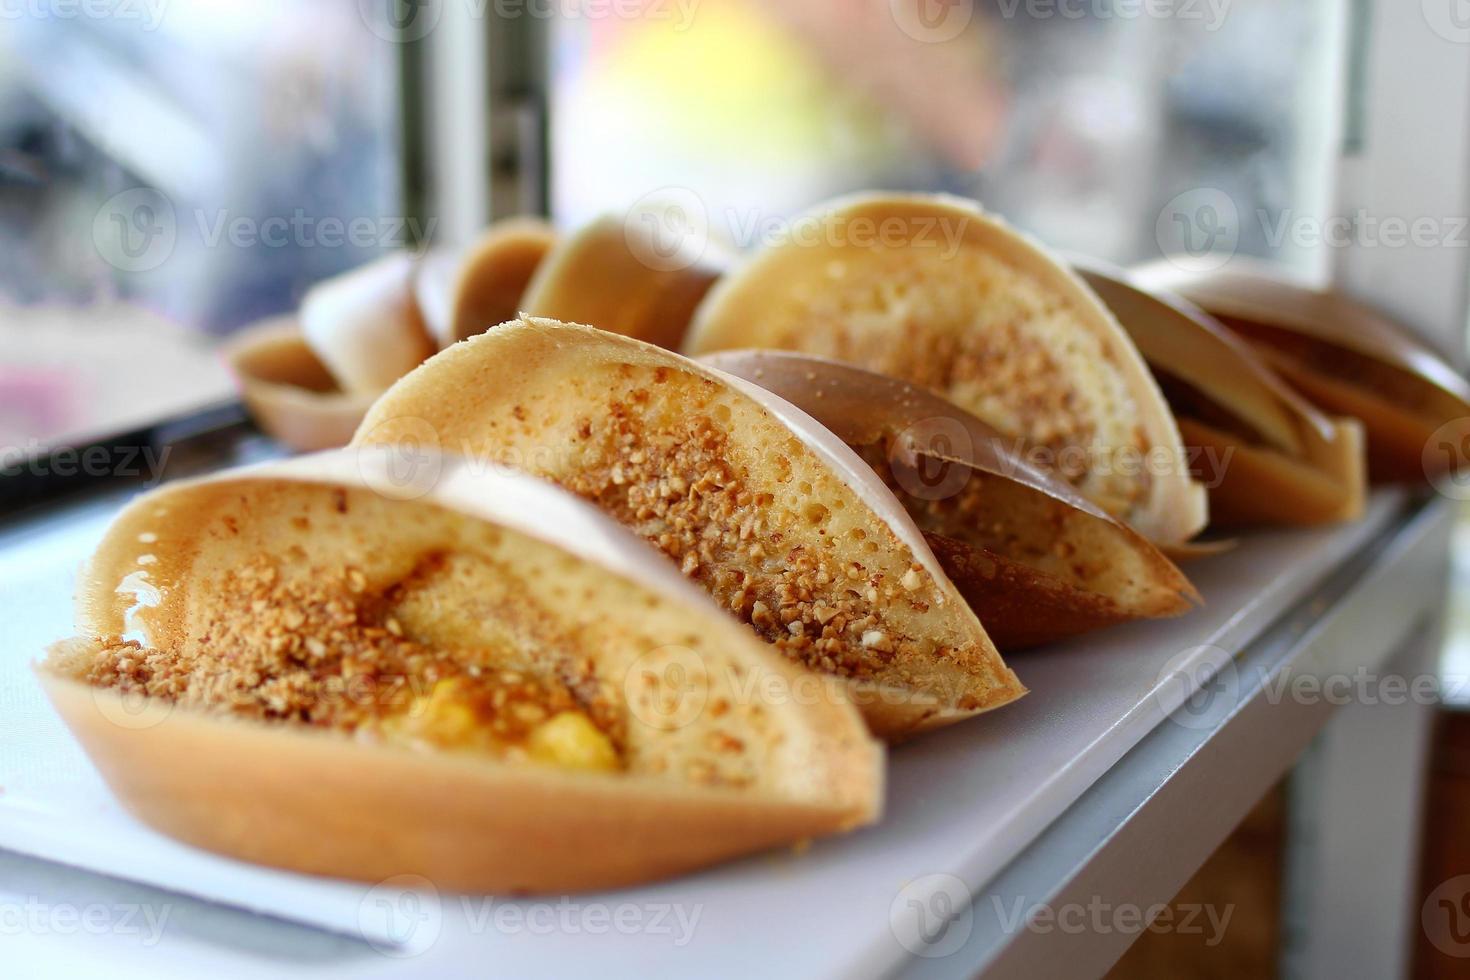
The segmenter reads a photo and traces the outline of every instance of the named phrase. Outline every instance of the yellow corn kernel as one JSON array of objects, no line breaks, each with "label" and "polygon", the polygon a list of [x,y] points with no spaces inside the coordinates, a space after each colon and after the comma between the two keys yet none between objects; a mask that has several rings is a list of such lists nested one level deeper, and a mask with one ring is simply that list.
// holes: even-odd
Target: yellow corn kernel
[{"label": "yellow corn kernel", "polygon": [[533,730],[526,741],[530,756],[535,761],[575,769],[608,771],[617,769],[619,764],[616,752],[610,739],[581,712],[565,711],[557,714]]},{"label": "yellow corn kernel", "polygon": [[463,746],[475,740],[480,723],[472,706],[459,699],[464,686],[455,679],[446,679],[436,683],[429,693],[415,698],[404,715],[399,717],[392,727],[403,734],[450,746]]}]

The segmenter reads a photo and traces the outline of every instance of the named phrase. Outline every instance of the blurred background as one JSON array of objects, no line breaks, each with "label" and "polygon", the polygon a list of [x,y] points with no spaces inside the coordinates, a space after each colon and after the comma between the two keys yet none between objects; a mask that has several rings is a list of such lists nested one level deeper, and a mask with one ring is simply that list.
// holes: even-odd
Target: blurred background
[{"label": "blurred background", "polygon": [[[1383,186],[1378,157],[1363,152],[1363,118],[1418,117],[1444,93],[1420,91],[1398,102],[1390,65],[1421,50],[1392,44],[1368,72],[1375,31],[1412,18],[1426,46],[1470,41],[1470,13],[1444,4],[1354,0],[394,0],[0,0],[0,464],[233,402],[236,397],[218,349],[233,331],[294,307],[310,284],[388,252],[464,243],[493,218],[540,212],[565,228],[671,191],[699,202],[712,234],[737,250],[762,245],[764,228],[827,197],[866,188],[941,190],[972,197],[1053,246],[1125,263],[1208,249],[1228,232],[1234,253],[1262,257],[1320,281],[1354,260],[1282,229],[1291,217],[1340,211],[1359,176]],[[1188,887],[1193,900],[1235,902],[1240,917],[1224,949],[1203,949],[1187,935],[1145,936],[1118,968],[1118,976],[1272,976],[1280,947],[1285,806],[1278,790]],[[1430,809],[1447,829],[1428,834],[1424,881],[1470,871],[1470,724],[1445,714]],[[1445,677],[1470,678],[1470,612],[1455,605]],[[1466,92],[1452,89],[1438,133],[1461,138]],[[1427,328],[1454,360],[1462,359],[1464,322]],[[1425,945],[1417,959],[1421,975],[1452,975],[1457,964]],[[1447,685],[1448,701],[1470,701],[1470,684]],[[1397,173],[1392,187],[1412,193],[1419,178]]]},{"label": "blurred background", "polygon": [[[709,211],[711,233],[745,249],[760,244],[762,225],[841,192],[873,187],[948,191],[974,197],[1053,245],[1124,262],[1157,256],[1195,229],[1156,221],[1170,199],[1205,188],[1222,190],[1242,213],[1324,208],[1337,89],[1335,55],[1344,14],[1332,0],[1191,0],[1170,17],[1148,16],[1137,3],[923,0],[193,0],[8,0],[0,15],[0,305],[0,445],[48,444],[117,427],[119,411],[145,418],[229,394],[212,358],[191,369],[187,352],[266,315],[292,309],[307,286],[383,251],[464,240],[493,216],[544,211],[569,226],[669,187],[693,190]],[[1242,222],[1237,250],[1310,269],[1313,255],[1263,222]]]}]

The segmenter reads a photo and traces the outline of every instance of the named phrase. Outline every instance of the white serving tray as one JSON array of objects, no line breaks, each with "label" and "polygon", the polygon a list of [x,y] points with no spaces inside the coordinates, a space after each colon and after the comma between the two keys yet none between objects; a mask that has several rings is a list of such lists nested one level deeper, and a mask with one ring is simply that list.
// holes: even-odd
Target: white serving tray
[{"label": "white serving tray", "polygon": [[[1128,625],[1009,660],[1033,693],[1017,704],[893,750],[885,817],[881,825],[842,838],[817,842],[808,852],[759,856],[666,884],[561,902],[451,897],[403,903],[395,884],[378,889],[257,868],[179,845],[145,828],[121,810],[40,694],[29,667],[46,644],[69,633],[71,580],[120,501],[89,505],[0,537],[0,614],[8,641],[0,658],[0,847],[361,938],[385,955],[373,966],[454,969],[478,962],[513,976],[563,975],[592,968],[605,975],[846,976],[887,973],[913,953],[896,937],[892,919],[938,875],[955,875],[973,889],[990,879],[1188,696],[1203,677],[1201,665],[1245,645],[1391,521],[1403,502],[1400,494],[1376,495],[1364,521],[1341,528],[1251,535],[1235,550],[1188,566],[1207,606],[1177,621]],[[312,976],[334,975],[332,966],[314,965]]]}]

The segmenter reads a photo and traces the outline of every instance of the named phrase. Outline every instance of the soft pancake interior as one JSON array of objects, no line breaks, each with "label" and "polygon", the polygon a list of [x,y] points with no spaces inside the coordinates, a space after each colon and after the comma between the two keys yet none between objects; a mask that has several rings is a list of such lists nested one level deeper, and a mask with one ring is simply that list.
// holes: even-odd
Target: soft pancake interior
[{"label": "soft pancake interior", "polygon": [[[259,480],[197,486],[178,504],[131,515],[119,539],[138,543],[99,555],[83,605],[92,623],[117,625],[124,606],[126,635],[99,635],[86,656],[64,665],[67,672],[102,686],[168,700],[190,708],[281,725],[305,725],[405,749],[480,753],[502,760],[622,773],[693,785],[738,788],[803,798],[845,793],[822,768],[806,762],[818,744],[789,710],[773,710],[744,687],[762,681],[761,665],[740,652],[741,631],[673,599],[527,535],[432,504],[390,499],[370,490],[290,481]],[[701,692],[699,712],[680,715],[680,701],[691,684]],[[678,687],[665,683],[670,668],[677,673]]]},{"label": "soft pancake interior", "polygon": [[[886,442],[859,447],[859,452],[884,478],[926,535],[942,536],[1048,576],[1073,589],[1102,596],[1116,606],[1115,617],[1175,615],[1190,609],[1193,589],[1179,571],[1150,545],[1113,523],[1044,494],[1023,483],[954,461],[907,458]],[[965,467],[964,484],[956,491],[939,496],[911,491],[924,483],[919,469]]]},{"label": "soft pancake interior", "polygon": [[[1023,691],[915,534],[927,566],[840,472],[734,380],[712,374],[675,355],[586,328],[532,321],[505,325],[434,360],[389,392],[363,424],[358,441],[401,443],[428,425],[447,450],[492,459],[557,481],[653,543],[726,608],[789,657],[828,674],[925,697],[968,712],[1011,700]],[[433,394],[444,389],[459,393],[451,403]],[[853,470],[872,477],[853,457]]]}]

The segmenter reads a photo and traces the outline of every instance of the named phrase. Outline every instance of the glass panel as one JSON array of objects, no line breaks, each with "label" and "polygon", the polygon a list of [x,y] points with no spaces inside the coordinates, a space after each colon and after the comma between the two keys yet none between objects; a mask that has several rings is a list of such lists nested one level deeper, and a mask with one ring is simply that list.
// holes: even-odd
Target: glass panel
[{"label": "glass panel", "polygon": [[1312,207],[1336,148],[1330,145],[1334,22],[1321,0],[1181,0],[1177,3],[1098,0],[783,0],[642,0],[641,4],[587,5],[581,15],[557,21],[553,65],[553,201],[556,215],[570,224],[668,187],[693,191],[708,212],[710,227],[744,247],[760,243],[762,224],[839,193],[871,187],[949,191],[974,197],[1055,245],[1125,262],[1158,256],[1162,247],[1201,246],[1233,209],[1240,253],[1308,262],[1274,233],[1281,208]]},{"label": "glass panel", "polygon": [[132,427],[233,395],[213,348],[216,338],[267,314],[291,309],[306,285],[406,240],[399,199],[395,69],[398,47],[372,33],[354,4],[273,0],[122,0],[81,4],[19,3],[0,8],[0,446],[13,461],[22,452]]}]

